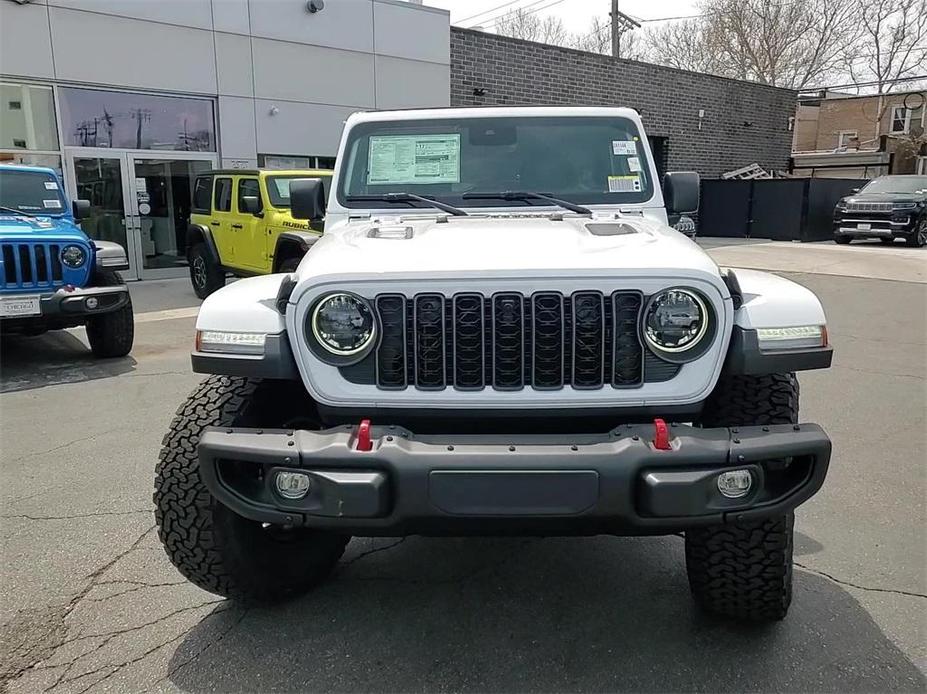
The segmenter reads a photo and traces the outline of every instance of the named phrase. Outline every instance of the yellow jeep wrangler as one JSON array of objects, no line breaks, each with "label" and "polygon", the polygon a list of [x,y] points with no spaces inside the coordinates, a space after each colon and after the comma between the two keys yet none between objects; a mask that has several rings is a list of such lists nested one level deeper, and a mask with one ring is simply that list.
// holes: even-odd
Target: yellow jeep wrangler
[{"label": "yellow jeep wrangler", "polygon": [[[197,177],[194,186],[192,209],[187,234],[188,257],[191,281],[196,295],[203,299],[224,285],[227,274],[245,276],[292,271],[322,232],[324,219],[296,220],[291,216],[289,184],[293,180],[313,178],[322,180],[323,198],[327,197],[332,172],[328,170],[236,170],[214,170]],[[324,199],[319,209],[326,209]]]}]

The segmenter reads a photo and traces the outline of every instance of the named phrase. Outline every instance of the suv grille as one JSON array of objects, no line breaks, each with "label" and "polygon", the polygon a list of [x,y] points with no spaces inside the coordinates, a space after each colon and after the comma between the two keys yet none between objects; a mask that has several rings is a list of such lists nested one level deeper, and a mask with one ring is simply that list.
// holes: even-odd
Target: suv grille
[{"label": "suv grille", "polygon": [[554,292],[542,292],[529,296],[509,291],[488,297],[474,293],[464,293],[449,297],[439,294],[420,294],[411,299],[395,294],[378,295],[375,302],[382,333],[376,356],[376,385],[386,389],[403,389],[410,386],[423,390],[453,387],[463,390],[478,390],[488,387],[506,391],[530,387],[541,390],[569,386],[582,389],[602,388],[605,384],[618,388],[639,386],[643,383],[644,355],[638,328],[644,298],[639,292],[622,291],[607,295],[594,291],[583,291],[567,296]]},{"label": "suv grille", "polygon": [[889,202],[855,202],[846,204],[846,212],[893,212],[893,203]]},{"label": "suv grille", "polygon": [[64,285],[60,256],[60,244],[40,243],[2,243],[0,247],[3,263],[3,282],[6,289],[55,287]]}]

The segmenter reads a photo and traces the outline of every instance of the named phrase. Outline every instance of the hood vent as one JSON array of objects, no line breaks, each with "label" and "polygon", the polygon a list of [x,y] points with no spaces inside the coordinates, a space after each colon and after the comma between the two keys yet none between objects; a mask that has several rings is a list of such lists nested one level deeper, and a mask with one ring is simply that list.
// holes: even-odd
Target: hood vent
[{"label": "hood vent", "polygon": [[404,240],[412,238],[414,234],[412,226],[402,225],[379,225],[371,228],[367,234],[368,238],[374,238],[394,240]]},{"label": "hood vent", "polygon": [[618,222],[592,222],[585,225],[587,230],[592,234],[598,236],[613,236],[631,234],[637,233],[637,229],[629,224]]}]

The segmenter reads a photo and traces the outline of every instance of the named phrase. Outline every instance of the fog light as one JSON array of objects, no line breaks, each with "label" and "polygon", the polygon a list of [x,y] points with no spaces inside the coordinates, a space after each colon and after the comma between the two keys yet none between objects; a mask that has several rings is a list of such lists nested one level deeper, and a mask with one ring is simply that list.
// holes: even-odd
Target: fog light
[{"label": "fog light", "polygon": [[85,304],[88,309],[92,310],[98,308],[98,299],[95,297],[90,297],[85,300]]},{"label": "fog light", "polygon": [[275,485],[277,493],[284,498],[293,500],[300,499],[306,496],[310,488],[310,478],[304,473],[280,471],[275,475]]},{"label": "fog light", "polygon": [[747,495],[752,487],[753,475],[749,470],[742,469],[724,472],[719,475],[717,481],[717,485],[719,490],[722,495],[728,498],[741,498]]}]

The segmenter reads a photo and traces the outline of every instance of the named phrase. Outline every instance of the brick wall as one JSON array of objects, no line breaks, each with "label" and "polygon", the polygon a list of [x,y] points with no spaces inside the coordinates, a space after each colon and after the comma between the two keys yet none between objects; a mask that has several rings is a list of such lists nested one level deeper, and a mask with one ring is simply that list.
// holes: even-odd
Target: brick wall
[{"label": "brick wall", "polygon": [[[509,105],[597,105],[628,106],[640,111],[649,136],[667,137],[668,170],[694,170],[708,178],[756,162],[767,169],[787,170],[793,136],[787,127],[796,105],[796,92],[788,90],[562,48],[451,27],[451,106]],[[705,109],[700,131],[698,111]],[[473,95],[479,89],[486,90],[483,96]]]},{"label": "brick wall", "polygon": [[[903,105],[907,93],[885,94],[881,100],[876,96],[825,99],[820,102],[820,111],[817,130],[816,149],[829,150],[837,147],[839,132],[844,131],[857,131],[860,149],[878,149],[878,136],[889,133],[891,126],[892,106]],[[917,125],[921,125],[922,110],[916,115]]]}]

